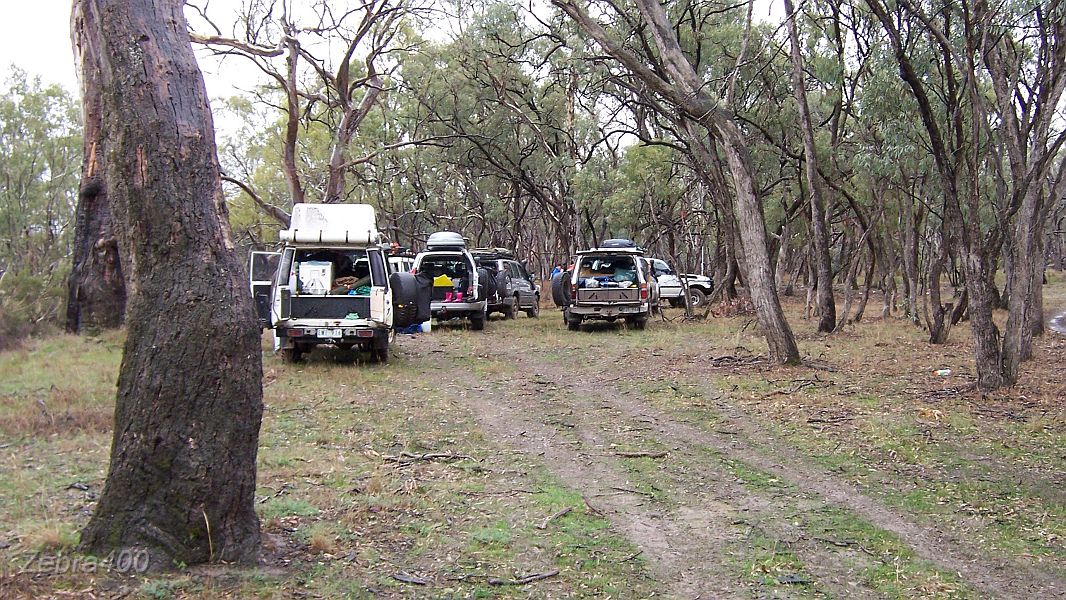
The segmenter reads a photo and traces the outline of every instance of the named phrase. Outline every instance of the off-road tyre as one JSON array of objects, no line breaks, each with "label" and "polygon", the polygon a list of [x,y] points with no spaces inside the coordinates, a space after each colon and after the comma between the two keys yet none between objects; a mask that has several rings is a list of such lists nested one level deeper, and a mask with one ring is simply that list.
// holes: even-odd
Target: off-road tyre
[{"label": "off-road tyre", "polygon": [[389,338],[386,336],[375,336],[370,346],[370,356],[373,363],[386,364],[389,359]]},{"label": "off-road tyre", "polygon": [[469,318],[470,322],[471,329],[475,331],[481,331],[485,329],[486,316],[486,312],[472,313]]},{"label": "off-road tyre", "polygon": [[530,318],[538,318],[540,313],[540,298],[538,294],[534,299],[534,302],[530,308],[526,309],[526,315]]},{"label": "off-road tyre", "polygon": [[630,328],[638,330],[643,330],[646,328],[648,317],[636,317],[632,318],[627,318],[626,323]]},{"label": "off-road tyre", "polygon": [[303,349],[295,346],[291,348],[284,348],[280,350],[280,354],[283,361],[287,364],[295,364],[300,362],[303,356]]},{"label": "off-road tyre", "polygon": [[572,303],[570,295],[570,271],[559,273],[552,277],[551,284],[553,302],[558,306],[563,307],[569,306]]},{"label": "off-road tyre", "polygon": [[689,294],[691,305],[693,309],[703,307],[707,301],[707,294],[698,288],[689,287]]}]

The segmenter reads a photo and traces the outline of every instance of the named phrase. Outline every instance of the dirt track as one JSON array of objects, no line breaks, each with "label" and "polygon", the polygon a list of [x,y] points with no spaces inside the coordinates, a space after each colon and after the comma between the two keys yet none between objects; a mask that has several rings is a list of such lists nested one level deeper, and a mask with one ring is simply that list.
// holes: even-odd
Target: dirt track
[{"label": "dirt track", "polygon": [[[582,492],[589,506],[606,514],[615,528],[638,546],[647,560],[653,575],[673,598],[751,598],[750,585],[726,567],[756,532],[799,557],[822,591],[839,598],[881,597],[880,593],[862,585],[861,570],[879,559],[848,540],[815,538],[801,526],[806,515],[840,508],[900,538],[917,556],[945,572],[955,574],[982,597],[1013,598],[1066,598],[1066,586],[1060,578],[1027,564],[982,552],[966,540],[966,532],[939,529],[894,509],[818,465],[806,461],[758,426],[728,394],[716,389],[713,369],[683,353],[647,355],[637,346],[639,339],[607,329],[575,334],[601,337],[605,351],[581,353],[584,362],[574,362],[552,354],[556,347],[509,336],[507,326],[495,322],[486,333],[486,350],[470,357],[504,370],[500,377],[482,378],[467,369],[454,369],[447,327],[432,335],[402,340],[403,353],[466,392],[459,394],[488,436],[520,453],[535,456],[569,486]],[[720,419],[709,425],[656,406],[639,387],[663,366],[673,367]],[[779,483],[766,487],[745,485],[729,467],[734,463],[772,475]],[[623,452],[666,452],[661,458],[629,458]],[[650,474],[647,478],[633,468],[634,459]]]}]

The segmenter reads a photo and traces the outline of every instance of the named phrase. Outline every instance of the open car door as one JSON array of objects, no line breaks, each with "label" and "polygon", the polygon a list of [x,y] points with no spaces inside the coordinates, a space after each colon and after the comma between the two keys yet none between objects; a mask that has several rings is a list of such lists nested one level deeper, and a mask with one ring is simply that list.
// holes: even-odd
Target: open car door
[{"label": "open car door", "polygon": [[371,279],[372,283],[370,299],[370,316],[372,320],[384,324],[389,327],[393,327],[393,310],[388,272],[382,252],[377,249],[367,249],[371,271]]},{"label": "open car door", "polygon": [[271,317],[272,299],[272,289],[279,263],[281,254],[277,252],[252,252],[250,256],[249,271],[250,289],[260,323],[262,328],[270,328],[274,322]]}]

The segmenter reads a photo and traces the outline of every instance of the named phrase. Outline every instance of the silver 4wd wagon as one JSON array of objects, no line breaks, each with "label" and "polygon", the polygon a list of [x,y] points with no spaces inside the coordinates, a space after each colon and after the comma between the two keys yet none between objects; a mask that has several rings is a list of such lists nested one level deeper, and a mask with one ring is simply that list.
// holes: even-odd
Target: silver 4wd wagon
[{"label": "silver 4wd wagon", "polygon": [[553,279],[553,300],[564,309],[564,319],[569,329],[579,331],[582,321],[601,320],[612,322],[622,319],[631,326],[641,329],[658,309],[658,287],[647,260],[643,256],[643,251],[630,240],[613,239],[604,241],[600,247],[577,253],[573,270],[556,275]]},{"label": "silver 4wd wagon", "polygon": [[462,317],[469,318],[471,329],[484,330],[487,314],[486,287],[491,277],[484,268],[478,268],[472,255],[467,249],[461,234],[446,231],[431,234],[427,241],[427,249],[416,256],[414,262],[414,272],[432,281],[432,291],[431,312],[433,317],[440,320]]}]

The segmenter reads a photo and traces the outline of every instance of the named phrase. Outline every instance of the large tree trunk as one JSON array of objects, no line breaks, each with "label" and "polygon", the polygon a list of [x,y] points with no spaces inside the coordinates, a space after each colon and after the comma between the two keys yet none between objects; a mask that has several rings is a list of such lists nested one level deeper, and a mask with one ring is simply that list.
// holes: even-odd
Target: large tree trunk
[{"label": "large tree trunk", "polygon": [[86,48],[76,43],[76,51],[80,54],[83,121],[83,164],[75,220],[72,269],[67,282],[68,289],[66,330],[75,334],[87,328],[116,328],[122,324],[126,305],[126,290],[118,244],[113,229],[104,168],[106,139],[102,125],[101,87],[99,83],[100,69],[93,56],[85,56]]},{"label": "large tree trunk", "polygon": [[791,51],[793,93],[799,112],[804,149],[805,178],[808,183],[815,265],[817,301],[819,315],[818,332],[831,333],[836,327],[836,309],[832,286],[832,266],[830,254],[826,207],[818,174],[818,161],[814,136],[814,130],[806,95],[803,65],[794,7],[791,0],[784,0]]},{"label": "large tree trunk", "polygon": [[98,555],[125,550],[146,551],[151,569],[210,561],[255,562],[261,541],[254,503],[258,435],[262,413],[260,333],[230,235],[217,162],[212,121],[203,82],[191,48],[181,0],[79,0],[74,5],[75,29],[83,60],[99,63],[103,126],[110,133],[106,163],[112,212],[124,256],[129,256],[128,332],[118,384],[109,474],[91,520],[81,534],[81,548]]}]

